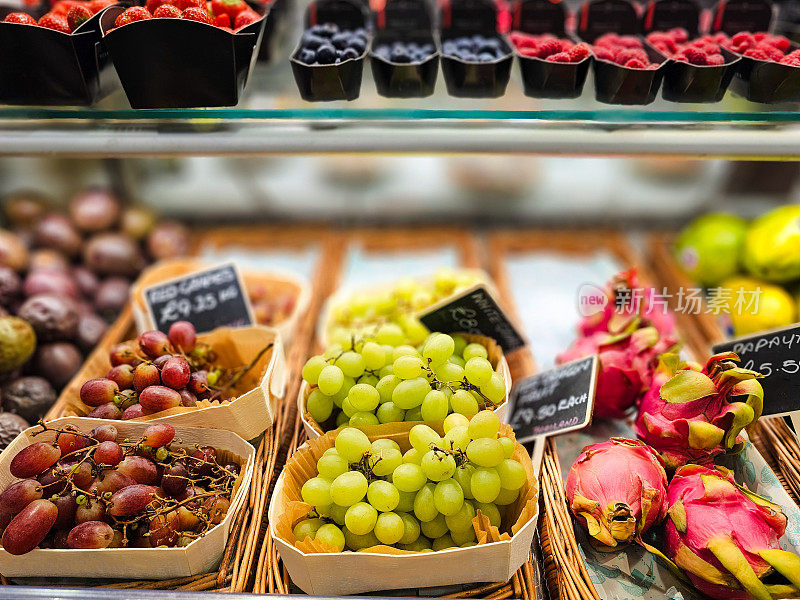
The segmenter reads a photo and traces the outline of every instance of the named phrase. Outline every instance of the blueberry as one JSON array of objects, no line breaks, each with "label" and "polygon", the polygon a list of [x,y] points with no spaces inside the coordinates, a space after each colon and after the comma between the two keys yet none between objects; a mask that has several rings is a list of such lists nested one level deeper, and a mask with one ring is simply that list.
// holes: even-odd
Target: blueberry
[{"label": "blueberry", "polygon": [[391,61],[398,63],[408,63],[412,62],[412,58],[408,52],[404,49],[394,49],[391,55]]},{"label": "blueberry", "polygon": [[313,50],[317,49],[320,46],[324,43],[326,43],[325,39],[313,34],[307,32],[303,36],[301,43],[303,47]]},{"label": "blueberry", "polygon": [[462,60],[466,62],[476,62],[478,61],[477,56],[473,53],[466,51],[462,51],[458,57]]},{"label": "blueberry", "polygon": [[334,35],[340,31],[337,25],[333,23],[325,23],[323,24],[319,24],[311,27],[309,31],[321,37],[330,38]]},{"label": "blueberry", "polygon": [[351,38],[347,33],[338,33],[331,38],[331,42],[333,46],[340,50],[344,49],[349,45]]},{"label": "blueberry", "polygon": [[362,27],[363,28],[358,28],[353,31],[352,30],[352,35],[364,38],[366,40],[368,36],[366,29]]},{"label": "blueberry", "polygon": [[339,55],[342,60],[354,59],[358,58],[361,54],[352,48],[347,48],[342,51]]},{"label": "blueberry", "polygon": [[433,54],[435,50],[435,48],[433,44],[425,44],[420,46],[420,52],[424,54],[425,55]]},{"label": "blueberry", "polygon": [[307,64],[311,64],[315,62],[316,56],[316,51],[309,49],[301,49],[298,59],[303,63]]},{"label": "blueberry", "polygon": [[326,43],[318,48],[316,53],[316,57],[317,61],[321,64],[330,64],[334,62],[337,57],[337,53],[335,48],[331,44]]},{"label": "blueberry", "polygon": [[480,62],[491,62],[495,60],[496,58],[494,54],[493,53],[483,52],[484,53],[479,53],[477,56],[477,60]]},{"label": "blueberry", "polygon": [[[355,50],[359,55],[363,53],[366,49],[367,45],[365,41],[357,37],[355,37],[350,39],[349,43],[349,47]],[[387,47],[387,53],[388,51],[388,45]]]}]

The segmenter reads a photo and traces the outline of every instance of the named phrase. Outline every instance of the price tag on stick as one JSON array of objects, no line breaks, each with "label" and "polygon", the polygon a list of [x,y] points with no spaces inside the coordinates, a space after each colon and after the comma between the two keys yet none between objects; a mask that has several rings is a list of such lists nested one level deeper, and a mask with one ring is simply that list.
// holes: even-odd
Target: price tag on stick
[{"label": "price tag on stick", "polygon": [[739,338],[712,346],[715,353],[732,351],[741,358],[741,367],[759,372],[765,377],[760,381],[764,390],[764,399],[763,416],[786,416],[794,425],[795,434],[800,436],[800,325],[794,325],[787,328],[763,332],[758,334]]},{"label": "price tag on stick", "polygon": [[202,271],[198,271],[156,284],[144,289],[144,299],[151,322],[155,324],[155,328],[166,333],[173,322],[185,320],[191,322],[199,333],[207,332],[219,327],[241,327],[253,325],[255,321],[249,299],[239,270],[234,262]]},{"label": "price tag on stick", "polygon": [[417,318],[431,331],[446,333],[456,333],[463,332],[482,335],[492,338],[502,347],[506,354],[524,346],[525,342],[511,321],[503,312],[485,285],[477,284],[461,292],[457,296],[448,298],[421,313]]},{"label": "price tag on stick", "polygon": [[555,435],[583,428],[591,423],[598,369],[598,360],[596,354],[558,366],[551,370],[540,373],[519,381],[511,391],[509,423],[513,429],[519,443],[524,443],[542,437]]}]

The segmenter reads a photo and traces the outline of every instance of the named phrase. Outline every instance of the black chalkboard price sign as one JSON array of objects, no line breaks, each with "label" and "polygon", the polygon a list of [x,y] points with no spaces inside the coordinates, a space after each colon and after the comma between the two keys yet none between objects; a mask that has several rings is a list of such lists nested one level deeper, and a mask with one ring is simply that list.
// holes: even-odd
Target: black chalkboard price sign
[{"label": "black chalkboard price sign", "polygon": [[431,331],[446,333],[457,333],[462,332],[483,335],[493,339],[508,353],[524,346],[525,342],[515,327],[501,309],[484,284],[478,284],[460,292],[457,296],[448,298],[426,310],[418,316],[421,322]]},{"label": "black chalkboard price sign", "polygon": [[598,367],[597,356],[593,355],[558,366],[551,370],[534,375],[518,382],[512,391],[509,422],[520,444],[540,437],[556,435],[586,427],[591,421]]},{"label": "black chalkboard price sign", "polygon": [[150,286],[144,290],[144,297],[151,320],[160,331],[167,332],[171,324],[177,321],[189,321],[194,325],[198,333],[208,332],[218,327],[242,327],[254,324],[251,306],[239,271],[235,264],[227,264],[196,272]]}]

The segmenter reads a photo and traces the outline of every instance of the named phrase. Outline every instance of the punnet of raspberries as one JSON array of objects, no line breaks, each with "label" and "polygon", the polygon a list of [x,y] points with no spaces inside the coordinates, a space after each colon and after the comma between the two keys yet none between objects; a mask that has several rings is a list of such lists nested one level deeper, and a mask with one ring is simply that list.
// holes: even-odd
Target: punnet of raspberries
[{"label": "punnet of raspberries", "polygon": [[69,34],[73,32],[82,24],[98,12],[114,3],[115,0],[61,0],[53,5],[51,11],[42,16],[38,21],[28,14],[21,12],[12,12],[5,17],[4,22],[26,25],[36,25],[64,33]]},{"label": "punnet of raspberries", "polygon": [[653,70],[658,68],[661,64],[650,62],[649,58],[643,47],[642,42],[634,36],[620,35],[613,33],[608,33],[596,39],[592,49],[594,55],[597,59],[609,61],[631,69]]},{"label": "punnet of raspberries", "polygon": [[688,33],[684,28],[675,28],[665,32],[653,32],[647,35],[647,41],[657,49],[673,60],[687,62],[693,65],[706,66],[718,66],[726,64],[720,49],[723,40],[728,38],[723,34],[709,34],[690,41]]},{"label": "punnet of raspberries", "polygon": [[790,52],[791,48],[791,42],[783,36],[771,34],[767,32],[740,32],[729,38],[724,34],[716,34],[719,44],[731,51],[753,59],[778,63],[796,67],[800,65],[800,51],[796,50]]},{"label": "punnet of raspberries", "polygon": [[534,57],[551,62],[574,63],[580,62],[591,55],[588,45],[581,43],[575,44],[570,40],[556,37],[550,34],[535,35],[522,32],[513,32],[508,36],[520,54],[527,57]]},{"label": "punnet of raspberries", "polygon": [[208,2],[204,0],[147,0],[146,5],[130,7],[120,14],[115,21],[115,27],[121,27],[133,22],[155,18],[177,18],[197,21],[218,27],[231,32],[238,31],[260,19],[261,15],[248,6],[244,0],[212,0]]}]

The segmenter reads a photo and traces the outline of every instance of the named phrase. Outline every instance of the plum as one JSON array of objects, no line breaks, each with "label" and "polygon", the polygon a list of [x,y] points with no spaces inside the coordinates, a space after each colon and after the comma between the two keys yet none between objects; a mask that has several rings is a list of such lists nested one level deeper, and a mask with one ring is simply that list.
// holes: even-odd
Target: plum
[{"label": "plum", "polygon": [[81,230],[87,232],[94,232],[106,230],[115,226],[120,216],[121,208],[120,202],[110,191],[102,188],[90,188],[76,194],[70,202],[69,210],[73,223]]},{"label": "plum", "polygon": [[29,422],[34,423],[46,413],[55,401],[57,397],[56,392],[47,380],[41,377],[33,376],[27,376],[15,380],[3,389],[3,410],[20,416]]},{"label": "plum", "polygon": [[124,235],[116,233],[104,233],[93,236],[86,245],[84,251],[84,261],[87,267],[99,275],[128,276],[135,276],[144,267],[144,260],[139,247],[132,239]]},{"label": "plum", "polygon": [[23,303],[18,312],[18,316],[31,324],[39,340],[44,342],[55,341],[64,341],[73,339],[77,331],[79,316],[76,305],[69,298],[48,294],[39,294],[31,297]]},{"label": "plum", "polygon": [[35,227],[35,244],[39,247],[48,248],[59,251],[69,258],[74,258],[79,254],[82,246],[82,236],[68,218],[63,215],[52,213],[44,216]]},{"label": "plum", "polygon": [[36,337],[33,327],[26,321],[18,317],[10,316],[0,317],[0,373],[7,373],[15,370],[27,362],[33,354],[36,348]]},{"label": "plum", "polygon": [[42,345],[37,352],[34,361],[34,366],[37,373],[45,378],[57,389],[63,388],[80,368],[83,359],[80,351],[74,344],[63,342],[55,342]]}]

